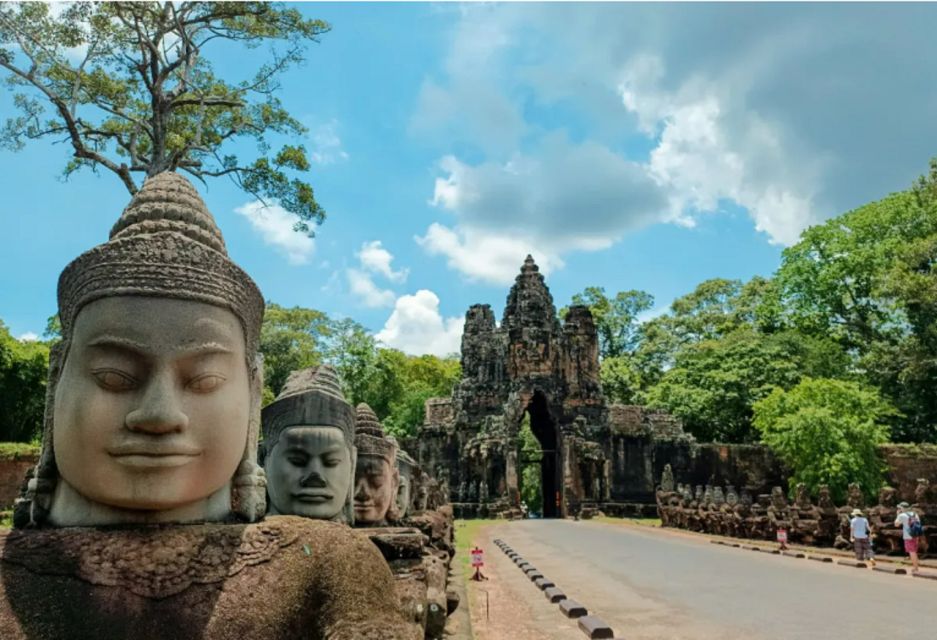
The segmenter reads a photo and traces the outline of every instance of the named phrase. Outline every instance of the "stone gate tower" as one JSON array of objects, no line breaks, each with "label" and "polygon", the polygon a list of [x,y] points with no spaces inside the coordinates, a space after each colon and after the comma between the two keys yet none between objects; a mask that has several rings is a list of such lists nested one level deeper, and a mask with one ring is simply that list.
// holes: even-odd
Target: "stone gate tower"
[{"label": "stone gate tower", "polygon": [[466,313],[461,349],[462,378],[450,397],[427,400],[425,421],[416,437],[404,443],[406,450],[415,453],[422,467],[446,484],[458,516],[510,514],[519,506],[518,460],[520,427],[526,414],[543,451],[541,474],[545,517],[562,517],[591,508],[621,515],[654,511],[655,481],[668,461],[676,469],[688,474],[697,456],[694,443],[673,417],[634,406],[608,405],[601,389],[597,329],[587,306],[571,306],[561,323],[552,297],[533,258],[528,255],[509,293],[499,326],[490,305],[473,305]]}]

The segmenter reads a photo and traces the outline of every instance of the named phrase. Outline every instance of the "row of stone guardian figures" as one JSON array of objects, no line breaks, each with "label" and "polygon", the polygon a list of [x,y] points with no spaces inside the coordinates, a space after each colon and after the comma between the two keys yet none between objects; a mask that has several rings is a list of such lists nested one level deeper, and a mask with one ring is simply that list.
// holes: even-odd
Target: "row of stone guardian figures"
[{"label": "row of stone guardian figures", "polygon": [[195,188],[183,177],[169,172],[149,177],[116,222],[106,242],[83,253],[64,268],[58,283],[58,309],[63,339],[52,349],[40,456],[14,509],[14,529],[0,533],[0,636],[3,640],[98,638],[233,640],[329,639],[334,640],[414,640],[439,637],[457,599],[447,592],[447,573],[453,551],[452,510],[440,485],[387,435],[371,408],[346,402],[336,372],[327,366],[293,372],[274,403],[261,409],[263,362],[258,350],[265,301],[255,282],[229,257],[221,232]]},{"label": "row of stone guardian figures", "polygon": [[[849,485],[846,505],[836,506],[831,498],[829,487],[821,484],[815,504],[804,484],[796,485],[794,501],[789,501],[781,487],[773,487],[771,493],[752,496],[749,491],[731,486],[675,484],[670,465],[666,465],[657,494],[657,507],[662,526],[718,535],[752,539],[776,540],[778,529],[786,530],[789,543],[850,549],[850,514],[855,509],[865,510],[875,538],[876,552],[887,554],[903,554],[902,530],[895,526],[899,498],[895,489],[887,486],[879,491],[877,503],[867,509],[861,487],[857,484]],[[932,487],[927,479],[919,479],[913,498],[912,510],[921,517],[925,534],[921,539],[921,554],[937,551],[937,487]]]}]

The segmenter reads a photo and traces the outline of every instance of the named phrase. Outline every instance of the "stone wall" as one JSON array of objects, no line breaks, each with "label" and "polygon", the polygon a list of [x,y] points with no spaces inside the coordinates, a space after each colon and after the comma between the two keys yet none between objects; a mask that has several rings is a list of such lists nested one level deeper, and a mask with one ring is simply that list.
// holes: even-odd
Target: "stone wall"
[{"label": "stone wall", "polygon": [[881,447],[883,457],[888,468],[887,477],[888,484],[898,490],[898,494],[905,500],[912,501],[919,479],[924,478],[937,485],[937,445],[914,445],[892,444]]},{"label": "stone wall", "polygon": [[38,448],[32,450],[5,455],[0,452],[0,510],[6,510],[11,509],[15,500],[19,495],[28,470],[38,462]]}]

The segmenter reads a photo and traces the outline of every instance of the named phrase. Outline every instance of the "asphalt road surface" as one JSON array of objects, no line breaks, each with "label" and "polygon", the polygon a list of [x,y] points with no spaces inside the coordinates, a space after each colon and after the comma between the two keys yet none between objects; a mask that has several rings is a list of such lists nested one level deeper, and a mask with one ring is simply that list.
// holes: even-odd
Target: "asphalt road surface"
[{"label": "asphalt road surface", "polygon": [[[629,640],[691,639],[696,640],[802,640],[810,639],[929,640],[937,638],[937,582],[713,545],[704,538],[640,527],[559,520],[527,520],[495,525],[485,530],[490,554],[504,555],[489,541],[500,537],[574,599],[605,620],[619,637]],[[529,598],[544,599],[531,583]],[[556,625],[570,625],[558,610]]]}]

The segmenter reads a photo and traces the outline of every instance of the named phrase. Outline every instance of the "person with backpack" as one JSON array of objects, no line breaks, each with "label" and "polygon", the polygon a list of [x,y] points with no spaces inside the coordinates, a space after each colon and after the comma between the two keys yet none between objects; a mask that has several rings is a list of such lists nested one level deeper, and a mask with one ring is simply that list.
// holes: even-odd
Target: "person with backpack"
[{"label": "person with backpack", "polygon": [[868,560],[874,567],[875,563],[871,549],[871,532],[869,522],[863,515],[862,511],[857,508],[851,512],[850,526],[851,538],[853,543],[857,561],[862,562]]},{"label": "person with backpack", "polygon": [[898,506],[898,515],[894,524],[902,527],[902,534],[905,551],[909,554],[912,565],[912,573],[919,573],[918,545],[918,537],[923,536],[923,527],[919,516],[912,510],[907,502],[901,502]]}]

